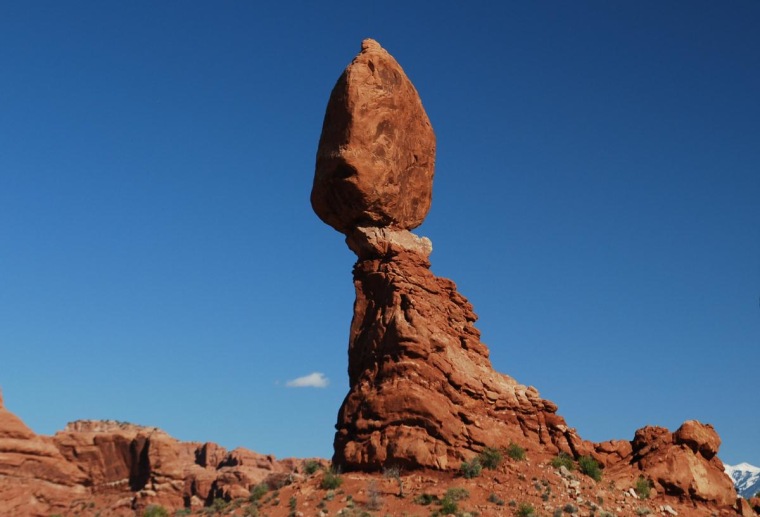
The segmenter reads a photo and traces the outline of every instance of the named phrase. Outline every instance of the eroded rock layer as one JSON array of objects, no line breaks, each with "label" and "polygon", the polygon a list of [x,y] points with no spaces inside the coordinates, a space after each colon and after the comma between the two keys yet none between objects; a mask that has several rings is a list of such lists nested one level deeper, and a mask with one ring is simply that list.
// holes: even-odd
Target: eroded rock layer
[{"label": "eroded rock layer", "polygon": [[494,371],[488,358],[488,348],[479,341],[479,333],[473,324],[477,318],[470,303],[458,293],[454,282],[432,275],[427,257],[431,249],[430,241],[405,231],[373,228],[357,228],[346,240],[359,257],[354,269],[356,299],[349,343],[349,392],[339,412],[333,462],[347,469],[373,470],[392,465],[415,468],[424,467],[440,469],[455,468],[485,447],[506,447],[512,442],[573,453],[582,442],[557,414],[555,405],[541,398],[534,388],[521,385],[511,378]]}]

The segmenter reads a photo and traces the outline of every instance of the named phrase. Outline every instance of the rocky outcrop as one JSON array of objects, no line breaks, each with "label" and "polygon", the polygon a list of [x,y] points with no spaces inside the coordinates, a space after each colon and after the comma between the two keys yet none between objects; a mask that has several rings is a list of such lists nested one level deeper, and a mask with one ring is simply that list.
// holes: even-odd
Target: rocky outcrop
[{"label": "rocky outcrop", "polygon": [[584,444],[556,413],[556,405],[541,398],[537,391],[493,370],[474,323],[477,318],[469,302],[457,292],[454,282],[432,275],[428,258],[432,248],[430,241],[407,231],[421,224],[430,206],[434,161],[435,139],[418,94],[396,61],[374,40],[364,40],[361,51],[341,77],[330,96],[320,141],[311,203],[320,218],[347,236],[347,244],[358,256],[354,274],[356,297],[349,341],[349,391],[338,416],[334,461],[343,468],[371,470],[390,465],[444,469],[455,467],[484,448],[506,446],[512,441],[551,450],[573,452]]},{"label": "rocky outcrop", "polygon": [[86,487],[87,477],[77,466],[68,462],[55,445],[43,437],[38,436],[17,417],[5,408],[0,394],[0,509],[4,515],[47,515],[68,507],[74,501],[87,495]]},{"label": "rocky outcrop", "polygon": [[688,421],[673,433],[662,427],[650,426],[637,430],[632,445],[632,454],[631,463],[645,473],[657,489],[669,494],[699,501],[711,502],[721,505],[731,505],[735,503],[737,496],[733,483],[723,470],[723,464],[716,456],[720,443],[720,439],[712,426],[702,424],[696,421]]},{"label": "rocky outcrop", "polygon": [[293,476],[300,463],[294,460],[277,461],[274,457],[260,454],[241,448],[229,452],[214,443],[180,442],[158,428],[111,421],[76,421],[51,437],[37,435],[4,407],[0,397],[0,515],[43,516],[74,511],[86,515],[85,508],[102,511],[109,515],[134,515],[136,511],[151,505],[160,505],[168,509],[197,508],[209,504],[218,498],[229,500],[248,496],[252,487],[263,482],[280,485]]}]

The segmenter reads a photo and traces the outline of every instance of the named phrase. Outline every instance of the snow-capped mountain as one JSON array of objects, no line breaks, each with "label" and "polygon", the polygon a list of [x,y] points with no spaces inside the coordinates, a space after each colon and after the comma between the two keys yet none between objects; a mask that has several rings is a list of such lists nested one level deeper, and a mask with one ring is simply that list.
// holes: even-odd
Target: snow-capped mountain
[{"label": "snow-capped mountain", "polygon": [[740,496],[747,498],[752,497],[760,491],[760,468],[754,466],[747,463],[741,463],[734,466],[724,464],[725,472],[731,477]]}]

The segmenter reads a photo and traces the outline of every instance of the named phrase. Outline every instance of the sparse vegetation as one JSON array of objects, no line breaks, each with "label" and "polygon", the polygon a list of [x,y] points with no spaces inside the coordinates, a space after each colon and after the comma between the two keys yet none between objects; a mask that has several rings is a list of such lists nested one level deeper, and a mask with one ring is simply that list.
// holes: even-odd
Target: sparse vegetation
[{"label": "sparse vegetation", "polygon": [[401,478],[401,471],[399,467],[388,467],[384,469],[383,474],[385,478],[393,479],[396,480],[399,490],[398,497],[403,498],[405,497],[404,492],[403,480]]},{"label": "sparse vegetation", "polygon": [[444,495],[444,499],[450,499],[456,501],[465,499],[469,497],[469,492],[465,488],[456,487],[452,488],[449,488]]},{"label": "sparse vegetation", "polygon": [[317,472],[321,467],[320,463],[315,460],[307,460],[303,466],[304,473],[307,475],[311,475]]},{"label": "sparse vegetation", "polygon": [[381,493],[376,481],[373,480],[369,482],[367,490],[367,509],[373,511],[379,510],[382,506],[382,500]]},{"label": "sparse vegetation", "polygon": [[325,490],[333,490],[338,488],[342,484],[343,480],[339,473],[331,469],[324,472],[324,476],[321,482],[321,488]]},{"label": "sparse vegetation", "polygon": [[645,507],[640,507],[636,510],[636,514],[639,516],[648,515],[652,512],[651,511],[649,508]]},{"label": "sparse vegetation", "polygon": [[223,511],[229,506],[228,502],[221,498],[215,498],[212,503],[207,509],[211,513],[218,513]]},{"label": "sparse vegetation", "polygon": [[571,471],[575,469],[575,463],[573,458],[568,454],[564,452],[560,452],[559,455],[552,459],[551,466],[558,469],[563,466],[567,469]]},{"label": "sparse vegetation", "polygon": [[142,516],[145,517],[170,517],[168,512],[163,506],[159,505],[149,505],[144,509]]},{"label": "sparse vegetation", "polygon": [[524,448],[513,442],[507,447],[506,452],[508,457],[512,459],[517,461],[521,461],[525,459],[525,454],[526,452]]},{"label": "sparse vegetation", "polygon": [[570,514],[574,514],[578,512],[578,507],[570,503],[567,503],[563,508],[563,512]]},{"label": "sparse vegetation", "polygon": [[414,503],[425,506],[429,505],[436,501],[438,501],[438,497],[434,495],[426,493],[422,493],[414,498]]},{"label": "sparse vegetation", "polygon": [[490,447],[486,447],[479,455],[478,458],[481,465],[484,468],[492,470],[497,469],[501,463],[503,459],[502,452],[498,449]]},{"label": "sparse vegetation", "polygon": [[505,503],[505,501],[499,497],[499,496],[494,493],[491,493],[488,498],[488,501],[497,505],[498,506],[503,506]]},{"label": "sparse vegetation", "polygon": [[578,460],[579,470],[584,474],[590,477],[596,481],[600,481],[602,476],[601,470],[599,465],[597,461],[590,456],[581,456]]},{"label": "sparse vegetation", "polygon": [[637,495],[641,499],[648,499],[650,495],[651,486],[650,481],[642,476],[639,476],[634,485],[634,489]]},{"label": "sparse vegetation", "polygon": [[515,514],[519,517],[537,517],[536,510],[531,504],[527,503],[520,503]]},{"label": "sparse vegetation", "polygon": [[477,477],[481,474],[482,470],[482,466],[479,459],[477,457],[467,462],[463,462],[460,467],[460,471],[463,477],[470,479]]},{"label": "sparse vegetation", "polygon": [[253,488],[250,492],[249,501],[251,502],[255,502],[262,498],[269,490],[268,485],[264,483],[260,483]]}]

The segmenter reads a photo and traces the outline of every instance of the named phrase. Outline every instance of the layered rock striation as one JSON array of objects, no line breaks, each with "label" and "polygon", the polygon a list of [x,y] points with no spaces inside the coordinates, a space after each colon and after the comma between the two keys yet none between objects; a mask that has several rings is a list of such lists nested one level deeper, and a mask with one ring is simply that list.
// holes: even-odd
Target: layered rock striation
[{"label": "layered rock striation", "polygon": [[474,325],[477,318],[470,303],[458,292],[453,281],[435,276],[430,270],[431,242],[408,231],[420,224],[429,210],[432,188],[435,139],[418,94],[396,61],[374,40],[364,40],[361,51],[338,80],[329,101],[320,140],[311,203],[320,219],[346,235],[347,246],[358,256],[353,272],[356,297],[349,337],[349,391],[339,411],[335,437],[333,462],[343,469],[372,471],[387,467],[453,469],[488,447],[502,448],[516,442],[528,450],[549,456],[563,451],[575,457],[593,456],[611,477],[632,482],[638,475],[649,479],[657,491],[688,500],[724,506],[734,505],[737,495],[716,454],[721,441],[711,427],[692,420],[673,433],[664,428],[650,427],[639,430],[632,441],[612,441],[596,444],[582,440],[557,412],[557,405],[540,397],[538,391],[492,369],[489,353]]}]

